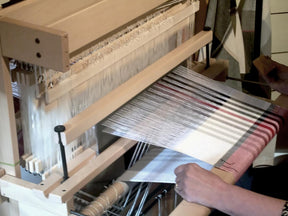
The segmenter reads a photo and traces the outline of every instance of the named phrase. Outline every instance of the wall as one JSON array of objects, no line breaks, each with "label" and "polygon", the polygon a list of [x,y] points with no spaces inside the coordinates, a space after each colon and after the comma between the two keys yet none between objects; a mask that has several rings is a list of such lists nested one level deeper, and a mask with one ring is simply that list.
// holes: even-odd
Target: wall
[{"label": "wall", "polygon": [[288,0],[270,0],[271,4],[271,20],[272,42],[272,59],[279,62],[280,63],[288,65]]}]

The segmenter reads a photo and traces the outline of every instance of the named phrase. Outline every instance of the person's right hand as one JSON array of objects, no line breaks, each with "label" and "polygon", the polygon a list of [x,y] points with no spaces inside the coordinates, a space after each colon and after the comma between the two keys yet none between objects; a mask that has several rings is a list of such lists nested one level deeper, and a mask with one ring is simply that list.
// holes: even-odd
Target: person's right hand
[{"label": "person's right hand", "polygon": [[259,71],[264,80],[269,84],[272,89],[276,90],[281,93],[284,94],[288,95],[288,67],[275,61],[274,61],[268,57],[264,57],[265,63],[266,64],[270,66],[272,65],[273,66],[273,70],[269,71],[264,71],[266,70],[260,71]]},{"label": "person's right hand", "polygon": [[200,166],[195,163],[187,163],[189,164],[184,164],[177,167],[174,172],[176,176],[176,185],[175,189],[178,194],[182,196],[182,198],[189,202],[197,203],[203,205],[211,207],[215,207],[215,205],[219,206],[218,201],[221,201],[221,194],[226,190],[227,184],[219,177],[213,173],[200,167]]}]

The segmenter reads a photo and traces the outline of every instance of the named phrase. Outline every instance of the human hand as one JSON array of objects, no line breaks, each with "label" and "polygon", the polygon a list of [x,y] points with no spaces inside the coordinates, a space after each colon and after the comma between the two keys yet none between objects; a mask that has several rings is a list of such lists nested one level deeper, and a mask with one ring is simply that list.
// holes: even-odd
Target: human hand
[{"label": "human hand", "polygon": [[219,177],[213,173],[200,167],[200,166],[194,163],[187,164],[181,165],[176,168],[174,172],[176,176],[176,185],[175,189],[177,193],[183,197],[186,201],[191,202],[197,203],[209,207],[215,207],[217,202],[221,201],[221,194],[226,190],[227,184]]},{"label": "human hand", "polygon": [[271,88],[280,92],[281,93],[288,95],[288,67],[275,61],[273,61],[270,57],[264,56],[260,56],[259,58],[253,61],[253,62],[257,69],[260,73],[264,80],[269,84]]}]

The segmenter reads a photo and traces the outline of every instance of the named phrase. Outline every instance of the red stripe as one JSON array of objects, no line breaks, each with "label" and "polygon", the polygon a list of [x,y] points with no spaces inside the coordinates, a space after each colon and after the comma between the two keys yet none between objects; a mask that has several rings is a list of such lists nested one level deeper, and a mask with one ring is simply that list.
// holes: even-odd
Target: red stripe
[{"label": "red stripe", "polygon": [[160,83],[156,83],[156,84],[165,88],[173,91],[190,98],[202,104],[210,107],[220,111],[222,112],[230,115],[248,122],[256,124],[256,125],[264,128],[270,131],[272,134],[272,135],[268,137],[273,138],[276,133],[277,132],[263,122],[255,122],[249,119],[231,112],[220,108],[210,103],[206,102],[203,101],[191,96],[186,94],[182,92],[167,86]]},{"label": "red stripe", "polygon": [[[268,143],[265,142],[255,138],[252,133],[229,157],[221,166],[216,166],[219,168],[234,174],[235,180],[238,180],[244,173],[252,163],[255,159],[262,151],[264,148]],[[229,154],[229,150],[228,153],[226,154]]]}]

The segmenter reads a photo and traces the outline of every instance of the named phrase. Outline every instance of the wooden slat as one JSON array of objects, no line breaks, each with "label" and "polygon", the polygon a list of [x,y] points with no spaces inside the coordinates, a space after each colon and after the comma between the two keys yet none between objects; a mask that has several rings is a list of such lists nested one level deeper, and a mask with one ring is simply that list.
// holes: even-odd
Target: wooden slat
[{"label": "wooden slat", "polygon": [[66,130],[63,137],[63,143],[68,144],[94,125],[102,120],[121,106],[127,102],[160,78],[202,47],[212,41],[212,31],[202,31],[157,61],[136,75],[116,89],[105,96],[89,107],[78,115],[68,121],[65,125]]},{"label": "wooden slat", "polygon": [[64,182],[58,187],[49,194],[49,200],[62,203],[72,198],[73,194],[80,190],[84,186],[96,176],[98,175],[108,167],[119,158],[126,152],[135,145],[136,141],[121,138],[109,147],[107,149],[94,159],[91,160],[89,164],[88,164],[68,179]]},{"label": "wooden slat", "polygon": [[60,71],[67,71],[69,68],[68,36],[65,32],[51,29],[44,28],[40,26],[34,25],[20,21],[8,18],[0,18],[0,34],[2,46],[2,52],[3,56],[4,56],[27,62]]}]

